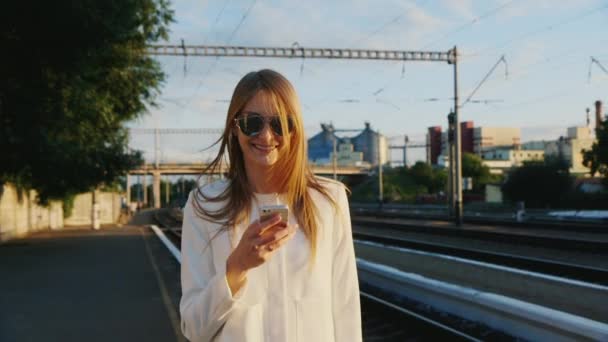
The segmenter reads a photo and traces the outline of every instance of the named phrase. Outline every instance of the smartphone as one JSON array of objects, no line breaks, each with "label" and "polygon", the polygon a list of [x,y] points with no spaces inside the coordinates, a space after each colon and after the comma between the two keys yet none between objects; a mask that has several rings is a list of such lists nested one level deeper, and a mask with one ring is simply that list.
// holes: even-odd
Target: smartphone
[{"label": "smartphone", "polygon": [[281,220],[286,223],[288,222],[288,217],[289,211],[288,206],[284,204],[279,204],[281,205],[270,205],[262,206],[260,209],[260,217],[261,221],[265,221],[266,220],[271,216],[276,213],[279,213],[281,217]]}]

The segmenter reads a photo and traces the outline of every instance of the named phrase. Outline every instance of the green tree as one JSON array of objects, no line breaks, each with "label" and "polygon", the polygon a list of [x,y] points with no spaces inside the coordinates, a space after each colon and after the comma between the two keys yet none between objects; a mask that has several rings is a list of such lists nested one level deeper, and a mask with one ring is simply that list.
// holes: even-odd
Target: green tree
[{"label": "green tree", "polygon": [[605,117],[600,126],[596,130],[597,141],[592,146],[590,150],[582,150],[583,156],[583,165],[589,168],[592,176],[598,173],[603,176],[605,184],[608,184],[608,117]]},{"label": "green tree", "polygon": [[528,207],[555,207],[566,193],[570,190],[573,181],[569,173],[567,168],[565,169],[558,163],[532,162],[527,162],[521,167],[516,168],[511,171],[502,187],[502,191],[506,198],[512,201],[524,201]]},{"label": "green tree", "polygon": [[433,168],[428,164],[422,161],[418,161],[408,170],[410,175],[417,184],[426,186],[430,193],[431,192],[429,188],[433,186]]},{"label": "green tree", "polygon": [[465,152],[462,156],[462,176],[472,178],[473,184],[473,191],[478,192],[483,191],[485,185],[492,182],[497,179],[491,174],[488,166],[484,165],[481,158],[477,155]]},{"label": "green tree", "polygon": [[434,168],[430,165],[421,161],[417,161],[410,169],[406,170],[406,175],[409,175],[417,185],[421,185],[427,188],[429,194],[434,194],[445,190],[447,179],[447,170],[439,168]]},{"label": "green tree", "polygon": [[167,28],[172,19],[173,12],[169,9],[167,0],[115,0],[101,1],[91,0],[75,1],[59,0],[38,2],[33,7],[31,3],[20,1],[10,1],[2,6],[0,17],[0,43],[3,48],[3,61],[0,66],[0,181],[18,182],[38,191],[40,202],[44,203],[51,199],[65,198],[103,184],[116,182],[118,177],[141,162],[141,153],[127,149],[128,134],[123,124],[143,114],[148,106],[153,106],[164,77],[159,64],[146,54],[146,45],[167,37]]}]

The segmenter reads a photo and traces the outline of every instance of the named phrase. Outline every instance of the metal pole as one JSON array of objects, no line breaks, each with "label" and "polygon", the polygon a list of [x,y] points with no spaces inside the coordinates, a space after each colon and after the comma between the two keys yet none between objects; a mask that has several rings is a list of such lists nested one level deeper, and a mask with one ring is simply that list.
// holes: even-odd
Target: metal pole
[{"label": "metal pole", "polygon": [[147,168],[145,173],[144,171],[143,178],[143,198],[142,205],[143,207],[147,207],[148,202],[148,198],[147,179]]},{"label": "metal pole", "polygon": [[455,163],[455,182],[454,186],[455,194],[455,222],[458,226],[462,224],[462,179],[461,156],[461,130],[459,118],[458,77],[458,56],[457,47],[455,46],[453,50],[454,56],[453,55],[454,67],[454,84],[455,126],[455,151],[454,155]]},{"label": "metal pole", "polygon": [[160,152],[160,137],[158,128],[156,128],[154,132],[155,132],[155,168],[158,169],[160,161],[159,162]]},{"label": "metal pole", "polygon": [[337,180],[337,146],[336,137],[337,136],[333,135],[333,155],[332,159],[333,169],[333,179],[336,180]]},{"label": "metal pole", "polygon": [[131,202],[131,182],[130,177],[128,172],[126,175],[126,200],[127,206],[128,208]]},{"label": "metal pole", "polygon": [[453,124],[454,117],[453,110],[448,115],[448,121],[447,138],[448,166],[447,170],[448,172],[446,197],[447,201],[448,209],[448,216],[453,217],[455,213],[454,208],[454,193],[455,195],[454,186],[454,176],[455,172],[454,161],[454,122]]},{"label": "metal pole", "polygon": [[138,175],[137,178],[137,185],[138,183],[137,192],[137,202],[141,202],[142,200],[142,184],[141,175]]},{"label": "metal pole", "polygon": [[407,135],[406,135],[404,139],[403,154],[403,167],[406,168],[407,168],[407,145],[409,141],[409,139]]},{"label": "metal pole", "polygon": [[378,131],[377,134],[377,146],[378,144],[377,151],[378,170],[379,192],[379,204],[380,208],[382,208],[383,202],[383,170],[382,166],[381,149],[381,138],[380,131]]},{"label": "metal pole", "polygon": [[165,205],[167,205],[168,206],[170,198],[170,184],[169,175],[166,175],[165,197]]}]

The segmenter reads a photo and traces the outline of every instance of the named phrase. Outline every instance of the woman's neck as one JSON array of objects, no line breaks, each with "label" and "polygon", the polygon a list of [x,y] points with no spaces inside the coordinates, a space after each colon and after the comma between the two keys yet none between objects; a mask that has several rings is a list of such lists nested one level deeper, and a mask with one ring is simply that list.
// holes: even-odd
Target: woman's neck
[{"label": "woman's neck", "polygon": [[269,193],[277,193],[279,190],[276,184],[273,183],[271,179],[270,171],[268,168],[258,169],[253,169],[249,168],[251,169],[246,169],[247,177],[250,187],[253,192],[262,194]]}]

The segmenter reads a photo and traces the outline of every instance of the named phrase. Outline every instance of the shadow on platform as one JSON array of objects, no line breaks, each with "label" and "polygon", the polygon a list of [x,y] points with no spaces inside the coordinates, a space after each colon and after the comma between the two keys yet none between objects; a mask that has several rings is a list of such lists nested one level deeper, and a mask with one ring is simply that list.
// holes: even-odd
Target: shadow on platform
[{"label": "shadow on platform", "polygon": [[179,265],[148,228],[133,226],[126,226],[121,228],[105,228],[97,231],[80,229],[38,233],[0,245],[0,309],[0,341],[185,341],[179,330]]}]

